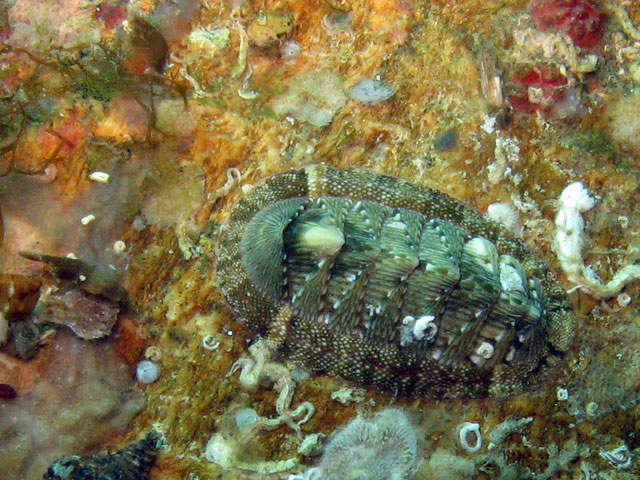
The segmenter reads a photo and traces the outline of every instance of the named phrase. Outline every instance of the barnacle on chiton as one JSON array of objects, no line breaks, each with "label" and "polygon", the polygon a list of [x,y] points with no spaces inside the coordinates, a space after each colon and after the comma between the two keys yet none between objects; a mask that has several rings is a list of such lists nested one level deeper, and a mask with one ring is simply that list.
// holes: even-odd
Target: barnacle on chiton
[{"label": "barnacle on chiton", "polygon": [[354,168],[338,169],[319,164],[269,177],[235,205],[221,234],[217,261],[218,283],[228,302],[245,323],[267,339],[287,357],[313,371],[323,372],[394,393],[438,398],[507,396],[535,390],[568,351],[574,328],[574,317],[564,292],[545,262],[481,213],[433,189],[414,185],[404,180]]}]

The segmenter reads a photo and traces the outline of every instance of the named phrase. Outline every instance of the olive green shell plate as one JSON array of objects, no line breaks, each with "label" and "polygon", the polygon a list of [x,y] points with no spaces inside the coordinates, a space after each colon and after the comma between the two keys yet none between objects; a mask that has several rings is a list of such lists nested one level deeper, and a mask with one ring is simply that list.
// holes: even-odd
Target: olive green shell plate
[{"label": "olive green shell plate", "polygon": [[233,310],[251,330],[266,337],[287,358],[312,371],[323,372],[387,392],[435,398],[485,397],[514,395],[536,390],[563,357],[572,340],[575,319],[563,290],[545,262],[478,211],[435,190],[418,186],[400,179],[354,168],[340,169],[318,164],[272,176],[245,195],[234,207],[218,241],[217,268],[219,287]]}]

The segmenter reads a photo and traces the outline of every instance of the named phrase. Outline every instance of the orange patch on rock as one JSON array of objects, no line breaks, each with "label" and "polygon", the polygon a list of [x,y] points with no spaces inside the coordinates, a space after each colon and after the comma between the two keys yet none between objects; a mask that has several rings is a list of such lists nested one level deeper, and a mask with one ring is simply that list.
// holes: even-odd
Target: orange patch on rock
[{"label": "orange patch on rock", "polygon": [[61,137],[62,141],[61,149],[59,153],[64,156],[69,155],[78,147],[83,147],[88,133],[88,127],[74,117],[71,117],[64,120],[63,122],[56,126],[55,131]]},{"label": "orange patch on rock", "polygon": [[372,14],[370,18],[370,24],[373,31],[383,33],[387,33],[391,42],[396,45],[401,44],[405,41],[411,27],[409,22],[414,13],[413,9],[409,3],[401,0],[372,0],[371,5]]},{"label": "orange patch on rock", "polygon": [[137,324],[133,316],[125,314],[122,314],[116,327],[116,349],[119,354],[127,363],[131,365],[137,362],[140,358],[145,344],[145,340],[142,335],[143,328]]},{"label": "orange patch on rock", "polygon": [[125,93],[117,95],[111,100],[107,114],[103,119],[98,122],[93,131],[95,136],[107,138],[111,138],[119,142],[126,142],[135,139],[144,140],[147,131],[149,120],[149,114],[141,105],[136,102],[135,98],[131,95]]}]

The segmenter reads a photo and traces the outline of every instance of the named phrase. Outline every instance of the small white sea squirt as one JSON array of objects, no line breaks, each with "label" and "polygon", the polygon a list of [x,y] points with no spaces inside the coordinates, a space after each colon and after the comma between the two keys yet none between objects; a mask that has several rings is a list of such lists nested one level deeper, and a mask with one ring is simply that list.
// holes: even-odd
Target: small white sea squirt
[{"label": "small white sea squirt", "polygon": [[150,360],[144,360],[139,362],[136,369],[136,377],[139,382],[145,384],[150,384],[156,381],[159,377],[160,373],[160,369],[159,365],[155,362]]}]

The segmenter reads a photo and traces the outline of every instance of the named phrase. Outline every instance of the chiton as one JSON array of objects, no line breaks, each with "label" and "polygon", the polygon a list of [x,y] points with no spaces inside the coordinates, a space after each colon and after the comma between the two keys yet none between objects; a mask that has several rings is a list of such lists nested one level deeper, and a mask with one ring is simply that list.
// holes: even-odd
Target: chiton
[{"label": "chiton", "polygon": [[232,308],[257,334],[265,336],[283,355],[311,371],[322,372],[393,393],[438,398],[505,396],[535,391],[564,356],[572,339],[575,318],[564,292],[548,265],[527,247],[476,210],[440,192],[393,177],[353,168],[339,169],[319,163],[268,178],[236,203],[221,233],[217,255],[218,285]]},{"label": "chiton", "polygon": [[82,456],[74,455],[62,458],[54,462],[43,476],[43,480],[147,480],[149,477],[148,473],[155,462],[158,450],[163,444],[160,434],[152,430],[142,439],[131,443],[122,449],[110,454],[100,455],[90,455]]}]

